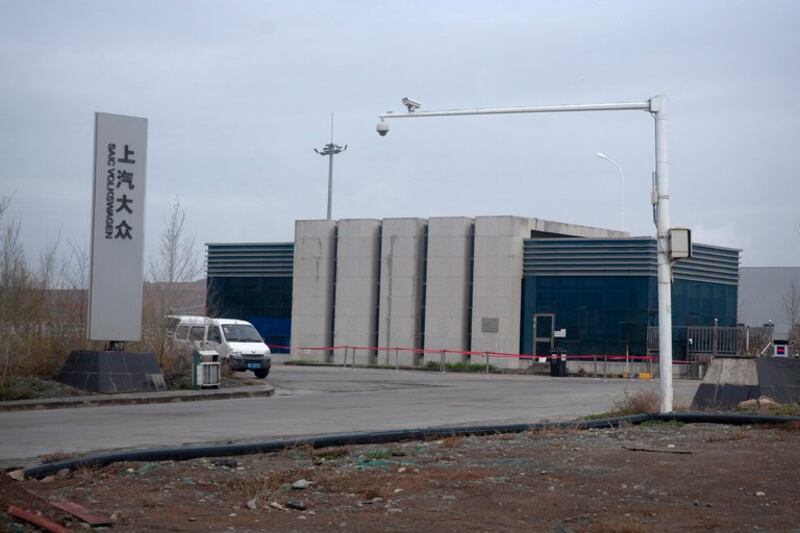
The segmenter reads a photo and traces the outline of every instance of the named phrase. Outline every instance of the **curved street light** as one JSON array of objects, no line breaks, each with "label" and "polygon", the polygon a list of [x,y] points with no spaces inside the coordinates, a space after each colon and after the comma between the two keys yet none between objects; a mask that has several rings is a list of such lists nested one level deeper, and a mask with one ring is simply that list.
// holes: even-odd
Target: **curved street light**
[{"label": "curved street light", "polygon": [[616,167],[620,174],[621,178],[621,191],[620,214],[620,230],[624,232],[624,207],[625,185],[625,178],[623,170],[619,164],[614,160],[602,153],[600,152],[595,154],[597,158],[603,159],[610,162]]}]

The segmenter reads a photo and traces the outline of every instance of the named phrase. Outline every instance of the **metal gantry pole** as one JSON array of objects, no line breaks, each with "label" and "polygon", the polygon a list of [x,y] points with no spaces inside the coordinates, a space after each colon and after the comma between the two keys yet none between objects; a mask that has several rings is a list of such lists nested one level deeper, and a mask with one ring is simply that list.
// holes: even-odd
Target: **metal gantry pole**
[{"label": "metal gantry pole", "polygon": [[[666,96],[655,96],[647,101],[641,102],[608,103],[594,104],[576,104],[528,107],[456,109],[437,111],[418,111],[419,103],[411,106],[404,101],[410,110],[406,113],[381,112],[376,129],[381,136],[385,136],[389,130],[387,119],[405,118],[532,113],[641,110],[649,112],[653,116],[655,124],[655,149],[656,171],[655,176],[658,298],[659,312],[659,366],[662,392],[661,405],[661,413],[671,412],[673,403],[672,374],[672,344],[671,287],[672,269],[670,260],[669,239],[670,224],[669,215],[668,170],[668,155],[666,131],[667,111],[666,113],[667,100]],[[606,373],[607,358],[604,357],[604,377]]]},{"label": "metal gantry pole", "polygon": [[656,193],[657,270],[659,317],[659,368],[661,384],[661,413],[670,413],[673,409],[672,362],[672,330],[671,297],[672,269],[670,258],[669,241],[670,222],[669,209],[669,198],[668,150],[666,124],[667,120],[667,97],[657,96],[651,99],[651,112],[654,118],[655,126]]}]

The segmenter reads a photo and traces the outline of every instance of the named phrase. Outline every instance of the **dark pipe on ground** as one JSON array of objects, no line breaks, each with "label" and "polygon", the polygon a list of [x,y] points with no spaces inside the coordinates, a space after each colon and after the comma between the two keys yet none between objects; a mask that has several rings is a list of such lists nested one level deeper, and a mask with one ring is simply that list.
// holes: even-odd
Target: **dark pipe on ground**
[{"label": "dark pipe on ground", "polygon": [[379,444],[404,441],[433,439],[454,436],[476,436],[550,429],[597,429],[618,427],[622,424],[639,424],[650,420],[665,421],[678,421],[686,423],[713,423],[733,425],[778,424],[790,422],[800,422],[800,417],[757,415],[686,413],[644,414],[604,419],[555,423],[521,424],[426,428],[340,434],[307,438],[283,439],[249,443],[217,445],[155,448],[107,453],[74,458],[33,467],[23,470],[27,477],[40,479],[66,468],[72,470],[81,467],[100,467],[119,462],[168,461],[179,461],[207,457],[219,457],[274,452],[299,446],[309,446],[317,448],[352,445]]}]

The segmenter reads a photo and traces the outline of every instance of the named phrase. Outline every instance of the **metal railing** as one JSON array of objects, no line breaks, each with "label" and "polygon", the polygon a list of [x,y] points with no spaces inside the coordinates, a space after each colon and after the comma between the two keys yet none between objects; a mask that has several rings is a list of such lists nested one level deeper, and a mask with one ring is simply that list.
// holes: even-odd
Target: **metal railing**
[{"label": "metal railing", "polygon": [[[685,344],[687,360],[701,360],[719,355],[749,357],[762,356],[773,343],[773,326],[760,326],[756,327],[746,326],[722,327],[716,326],[700,326],[678,327],[673,328],[673,338],[682,340]],[[647,334],[647,354],[658,354],[658,327],[648,327]]]}]

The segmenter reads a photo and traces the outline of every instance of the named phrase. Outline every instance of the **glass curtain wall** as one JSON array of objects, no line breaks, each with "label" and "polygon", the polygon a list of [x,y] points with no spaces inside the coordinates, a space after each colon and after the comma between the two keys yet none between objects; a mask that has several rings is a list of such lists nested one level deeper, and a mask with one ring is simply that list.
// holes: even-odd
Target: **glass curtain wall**
[{"label": "glass curtain wall", "polygon": [[[654,276],[526,276],[523,280],[522,338],[519,352],[529,354],[533,351],[532,317],[537,313],[554,313],[555,319],[554,330],[566,329],[566,337],[555,339],[555,348],[577,355],[605,354],[612,355],[646,355],[647,326],[658,326],[657,282]],[[737,286],[731,285],[676,279],[673,285],[672,299],[674,335],[674,356],[682,359],[686,354],[685,326],[694,325],[710,326],[718,318],[720,326],[735,326]]]}]

